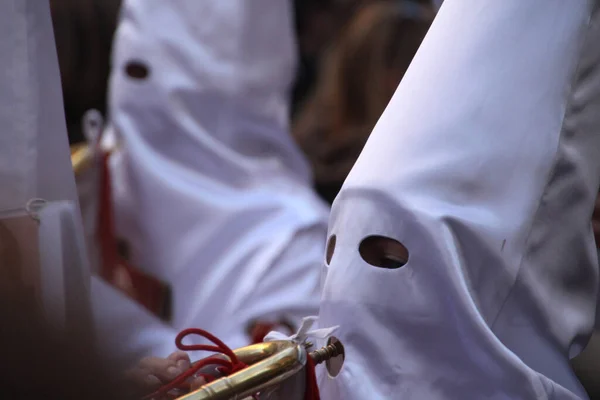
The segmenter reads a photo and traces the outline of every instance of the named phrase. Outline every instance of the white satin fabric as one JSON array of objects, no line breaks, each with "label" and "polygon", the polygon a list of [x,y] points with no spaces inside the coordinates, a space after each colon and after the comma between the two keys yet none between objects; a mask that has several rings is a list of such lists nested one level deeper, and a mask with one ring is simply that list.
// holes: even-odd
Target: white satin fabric
[{"label": "white satin fabric", "polygon": [[[600,20],[597,1],[583,0],[446,0],[400,87],[380,120],[333,206],[329,231],[338,241],[327,272],[320,312],[320,326],[340,325],[336,335],[345,346],[346,358],[341,373],[334,379],[321,369],[320,384],[322,399],[582,399],[587,397],[569,367],[569,358],[582,349],[592,331],[598,287],[598,267],[590,220],[600,180]],[[365,263],[357,251],[361,241],[369,235],[382,235],[401,241],[410,251],[409,263],[399,269],[380,269]]]},{"label": "white satin fabric", "polygon": [[[135,265],[172,286],[174,310],[172,324],[174,328],[202,327],[219,336],[231,346],[247,345],[246,326],[252,319],[286,317],[296,321],[318,310],[320,265],[325,241],[327,209],[311,190],[309,167],[289,135],[289,90],[295,67],[295,44],[293,39],[291,6],[287,0],[126,0],[123,7],[122,18],[116,36],[110,92],[110,130],[116,134],[120,149],[111,160],[119,231],[130,242]],[[150,71],[146,79],[132,79],[125,71],[130,61],[142,62]]]}]

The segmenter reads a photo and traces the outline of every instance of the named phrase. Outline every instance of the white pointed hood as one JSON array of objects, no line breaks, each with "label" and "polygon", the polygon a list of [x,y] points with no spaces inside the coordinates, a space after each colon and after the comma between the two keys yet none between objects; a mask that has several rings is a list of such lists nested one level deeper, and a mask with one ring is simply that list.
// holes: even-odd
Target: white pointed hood
[{"label": "white pointed hood", "polygon": [[[320,258],[324,241],[327,210],[313,194],[308,166],[288,132],[289,91],[295,68],[295,45],[293,40],[291,8],[287,1],[260,0],[250,3],[245,0],[130,0],[125,2],[116,38],[110,93],[110,115],[112,128],[119,139],[120,150],[113,161],[116,192],[117,216],[121,232],[131,243],[135,263],[151,274],[170,283],[174,291],[174,327],[200,326],[226,336],[233,334],[243,345],[241,322],[257,316],[285,312],[311,312],[317,308],[318,294],[311,281],[317,282]],[[271,284],[270,293],[286,293],[279,305],[273,303],[274,295],[260,292]],[[135,80],[126,71],[133,65],[133,72],[147,77]],[[297,236],[305,237],[306,243],[298,247]]]},{"label": "white pointed hood", "polygon": [[[346,362],[338,378],[320,377],[323,399],[573,399],[586,397],[569,367],[568,356],[580,350],[593,326],[599,272],[589,222],[600,180],[600,52],[600,18],[597,1],[529,0],[473,1],[447,0],[334,204],[330,224],[330,235],[336,235],[336,246],[325,283],[319,322],[324,326],[341,325],[336,335],[346,348]],[[409,251],[408,264],[398,269],[377,268],[364,261],[358,251],[363,238],[377,234],[402,242]]]}]

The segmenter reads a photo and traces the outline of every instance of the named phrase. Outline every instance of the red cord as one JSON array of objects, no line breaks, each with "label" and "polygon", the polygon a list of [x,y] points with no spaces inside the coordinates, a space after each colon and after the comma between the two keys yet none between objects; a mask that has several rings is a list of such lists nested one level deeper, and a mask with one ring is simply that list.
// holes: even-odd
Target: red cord
[{"label": "red cord", "polygon": [[[213,376],[208,374],[196,374],[199,370],[209,365],[218,365],[218,371],[224,376],[228,376],[247,367],[247,365],[239,360],[235,354],[229,347],[216,337],[204,330],[191,328],[184,330],[178,334],[175,341],[177,348],[183,351],[210,351],[219,353],[228,356],[230,360],[218,358],[214,356],[209,357],[197,362],[190,368],[181,374],[171,382],[161,387],[154,392],[142,398],[142,400],[146,400],[163,397],[171,391],[175,389],[181,389],[188,390],[186,383],[187,379],[195,375],[202,378],[208,383],[217,379]],[[305,392],[304,400],[320,400],[320,395],[315,372],[315,364],[312,358],[307,356]],[[199,335],[211,341],[214,345],[187,345],[182,343],[183,339],[188,336],[194,334]],[[257,399],[256,395],[252,396]]]},{"label": "red cord", "polygon": [[115,275],[119,268],[123,268],[133,283],[133,293],[126,291],[124,292],[154,314],[164,318],[170,312],[165,307],[170,288],[165,284],[129,264],[119,252],[117,244],[112,193],[112,183],[109,165],[110,153],[102,149],[99,144],[95,150],[99,156],[100,175],[99,180],[99,203],[97,213],[97,223],[96,236],[100,252],[100,274],[103,279],[115,287]]},{"label": "red cord", "polygon": [[312,357],[308,356],[306,366],[306,374],[305,393],[304,400],[320,400],[320,394],[317,382],[315,368],[316,367],[314,361]]},{"label": "red cord", "polygon": [[97,218],[98,223],[97,232],[100,245],[101,261],[100,275],[109,282],[111,282],[118,264],[118,260],[115,236],[115,229],[113,217],[112,191],[110,173],[108,160],[110,155],[99,148],[101,158],[100,163],[100,191],[99,195],[100,199]]},{"label": "red cord", "polygon": [[[212,356],[195,363],[193,366],[169,383],[163,386],[156,391],[144,397],[143,400],[150,399],[157,397],[162,397],[172,390],[181,388],[188,389],[185,385],[186,380],[195,375],[201,369],[209,365],[219,365],[218,371],[224,376],[228,376],[247,367],[247,365],[240,361],[231,349],[215,336],[201,329],[193,329],[187,329],[179,333],[176,338],[176,346],[183,351],[210,351],[219,353],[228,356],[229,360],[219,358]],[[185,337],[194,334],[199,335],[211,341],[215,345],[186,345],[181,342]],[[197,376],[204,378],[207,383],[217,379],[213,376],[208,374],[198,374]]]}]

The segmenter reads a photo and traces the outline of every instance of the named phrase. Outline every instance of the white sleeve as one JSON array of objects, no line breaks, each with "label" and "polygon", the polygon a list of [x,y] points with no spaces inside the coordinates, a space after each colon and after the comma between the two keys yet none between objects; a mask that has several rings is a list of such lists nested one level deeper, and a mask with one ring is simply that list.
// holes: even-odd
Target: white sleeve
[{"label": "white sleeve", "polygon": [[94,276],[92,280],[92,301],[96,340],[100,347],[109,359],[122,366],[130,366],[147,356],[165,357],[177,350],[175,344],[176,331],[164,323],[98,277]]}]

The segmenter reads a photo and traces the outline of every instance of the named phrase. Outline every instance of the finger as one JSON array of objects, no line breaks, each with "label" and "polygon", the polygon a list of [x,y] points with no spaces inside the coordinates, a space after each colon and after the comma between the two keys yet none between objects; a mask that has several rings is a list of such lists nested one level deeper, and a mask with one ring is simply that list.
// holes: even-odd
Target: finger
[{"label": "finger", "polygon": [[191,391],[197,390],[198,389],[205,384],[206,384],[206,380],[204,378],[200,377],[194,377],[190,382]]},{"label": "finger", "polygon": [[155,390],[153,389],[158,389],[159,387],[163,385],[163,384],[160,379],[153,375],[148,374],[143,377],[143,381],[142,382],[145,388]]},{"label": "finger", "polygon": [[181,369],[185,371],[191,367],[191,361],[188,354],[186,352],[180,351],[176,351],[167,357],[167,359],[174,361],[175,361],[177,366]]},{"label": "finger", "polygon": [[126,379],[134,385],[137,391],[144,393],[146,393],[159,388],[162,384],[161,380],[156,377],[149,372],[151,371],[141,368],[136,368],[126,372]]},{"label": "finger", "polygon": [[170,391],[169,391],[165,397],[168,399],[176,399],[188,393],[180,389],[174,389]]},{"label": "finger", "polygon": [[139,368],[144,369],[149,371],[150,375],[154,375],[163,382],[168,382],[174,379],[179,375],[184,372],[184,369],[179,367],[176,361],[164,358],[150,357],[142,359],[139,364]]}]

